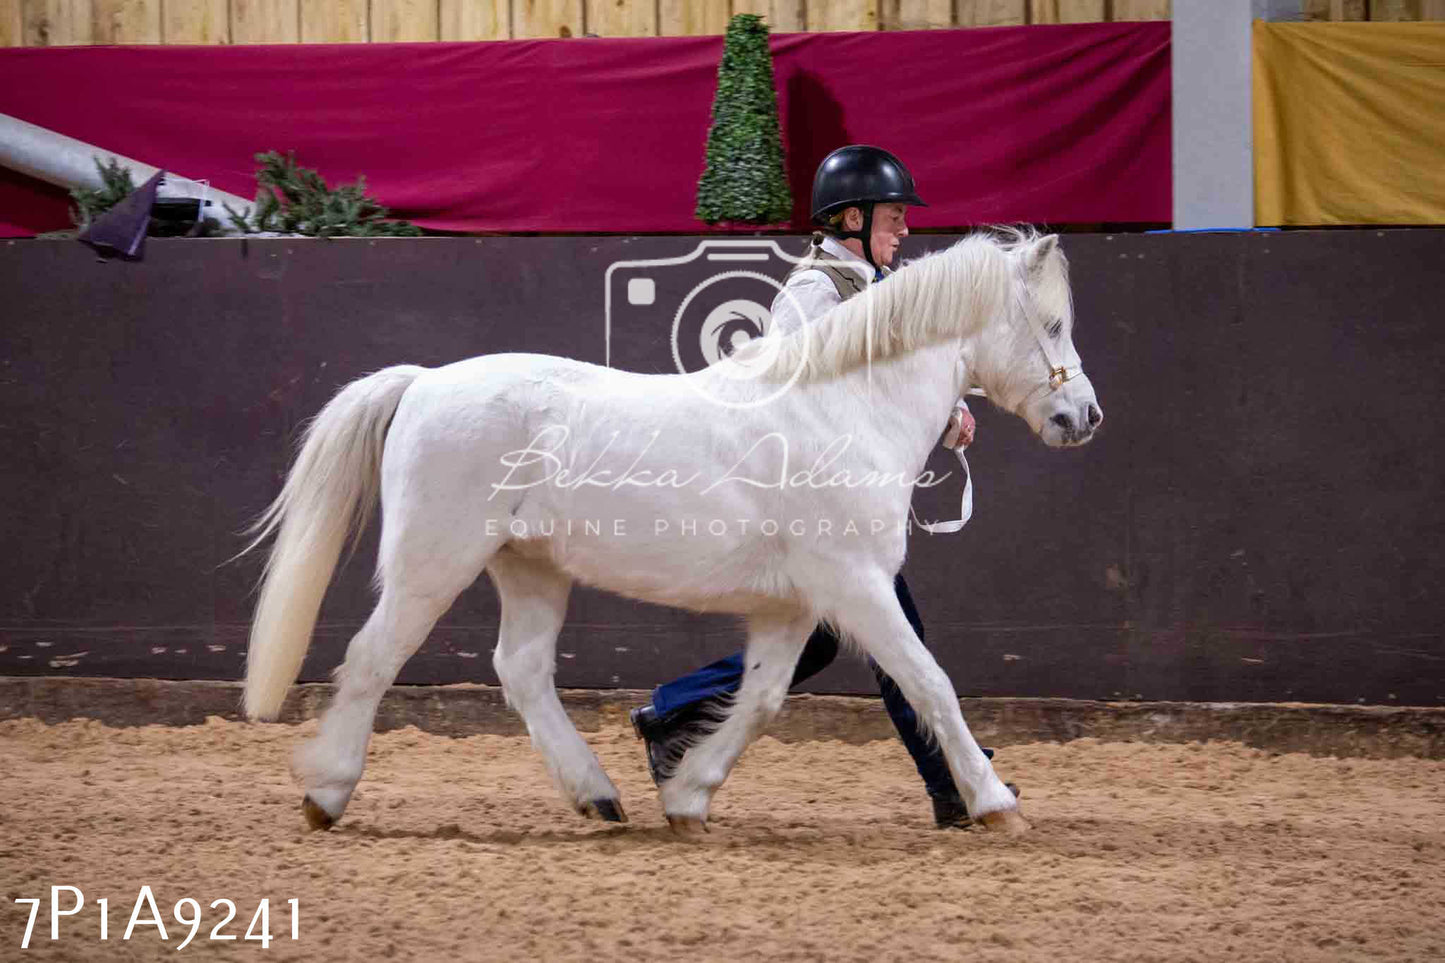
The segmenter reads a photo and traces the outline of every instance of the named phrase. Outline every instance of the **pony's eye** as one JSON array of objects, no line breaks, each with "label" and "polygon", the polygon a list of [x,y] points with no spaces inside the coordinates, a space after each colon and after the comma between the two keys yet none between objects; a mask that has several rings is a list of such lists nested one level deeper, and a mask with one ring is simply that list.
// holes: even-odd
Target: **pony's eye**
[{"label": "pony's eye", "polygon": [[1061,319],[1052,323],[1047,329],[1048,336],[1052,339],[1056,339],[1061,335],[1063,324]]}]

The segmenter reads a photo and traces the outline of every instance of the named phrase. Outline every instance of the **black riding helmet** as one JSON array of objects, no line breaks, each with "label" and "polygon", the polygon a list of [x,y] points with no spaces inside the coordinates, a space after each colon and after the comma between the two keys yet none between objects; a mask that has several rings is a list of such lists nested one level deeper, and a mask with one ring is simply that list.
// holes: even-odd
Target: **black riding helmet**
[{"label": "black riding helmet", "polygon": [[912,175],[898,158],[886,150],[866,145],[849,145],[833,151],[820,164],[815,175],[812,194],[812,219],[822,226],[833,216],[852,206],[858,206],[863,213],[864,223],[859,232],[836,231],[837,236],[862,239],[866,260],[877,269],[871,250],[871,230],[874,203],[900,203],[918,206],[928,206],[918,195]]}]

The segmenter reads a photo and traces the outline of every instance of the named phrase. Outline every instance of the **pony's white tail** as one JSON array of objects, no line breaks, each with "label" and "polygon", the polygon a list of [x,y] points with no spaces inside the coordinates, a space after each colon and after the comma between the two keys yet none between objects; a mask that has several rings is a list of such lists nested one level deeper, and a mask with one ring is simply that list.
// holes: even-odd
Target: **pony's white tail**
[{"label": "pony's white tail", "polygon": [[288,690],[300,672],[324,594],[347,538],[359,536],[379,499],[380,467],[386,433],[404,392],[426,368],[397,365],[356,381],[334,396],[307,428],[300,452],[279,496],[250,529],[256,536],[242,553],[249,552],[274,533],[280,531],[268,559],[250,636],[244,692],[244,710],[249,719],[276,719]]}]

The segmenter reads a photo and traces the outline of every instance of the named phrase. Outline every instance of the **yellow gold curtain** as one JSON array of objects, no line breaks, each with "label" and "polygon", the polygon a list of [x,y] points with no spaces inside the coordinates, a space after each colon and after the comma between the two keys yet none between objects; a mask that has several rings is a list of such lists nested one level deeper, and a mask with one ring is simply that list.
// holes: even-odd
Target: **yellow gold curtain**
[{"label": "yellow gold curtain", "polygon": [[1253,34],[1253,70],[1255,205],[1257,225],[1401,224],[1445,224],[1445,23],[1255,23]]}]

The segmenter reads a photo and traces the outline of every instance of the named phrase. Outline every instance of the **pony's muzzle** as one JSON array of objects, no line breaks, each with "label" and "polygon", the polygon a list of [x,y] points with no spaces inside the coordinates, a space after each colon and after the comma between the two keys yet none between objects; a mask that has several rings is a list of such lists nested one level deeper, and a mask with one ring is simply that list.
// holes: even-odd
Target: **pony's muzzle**
[{"label": "pony's muzzle", "polygon": [[1093,401],[1084,404],[1077,416],[1065,411],[1056,412],[1048,421],[1059,430],[1063,444],[1081,444],[1089,440],[1103,420],[1102,411]]}]

